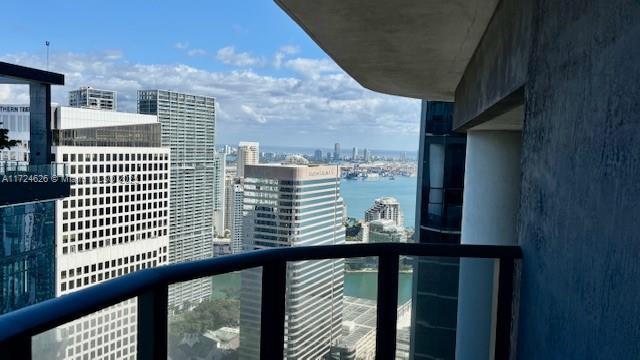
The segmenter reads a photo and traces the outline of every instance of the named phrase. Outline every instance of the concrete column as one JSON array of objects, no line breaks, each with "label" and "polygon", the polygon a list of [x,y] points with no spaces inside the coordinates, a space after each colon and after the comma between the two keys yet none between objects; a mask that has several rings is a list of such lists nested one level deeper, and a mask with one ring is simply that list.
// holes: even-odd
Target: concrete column
[{"label": "concrete column", "polygon": [[47,164],[51,162],[51,95],[50,84],[32,83],[29,85],[30,91],[30,164]]},{"label": "concrete column", "polygon": [[[461,240],[461,244],[512,245],[517,243],[516,222],[519,204],[521,135],[521,131],[468,131]],[[456,353],[456,359],[492,359],[494,352],[493,323],[495,319],[495,281],[494,281],[496,261],[481,259],[462,259],[460,265]]]}]

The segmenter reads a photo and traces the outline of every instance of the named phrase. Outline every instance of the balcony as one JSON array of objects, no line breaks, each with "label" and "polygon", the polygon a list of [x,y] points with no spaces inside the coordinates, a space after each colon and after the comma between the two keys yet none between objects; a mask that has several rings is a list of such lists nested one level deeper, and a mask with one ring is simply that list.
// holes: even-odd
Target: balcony
[{"label": "balcony", "polygon": [[69,196],[70,192],[70,180],[67,176],[68,174],[66,165],[61,163],[39,164],[31,164],[19,162],[6,161],[8,162],[0,162],[0,206],[14,205],[23,203],[47,201],[61,198]]},{"label": "balcony", "polygon": [[364,257],[378,258],[375,352],[376,359],[394,359],[396,352],[396,324],[398,313],[398,283],[400,258],[405,256],[418,257],[437,257],[491,261],[496,269],[489,280],[496,279],[493,292],[489,297],[493,300],[494,317],[492,333],[494,359],[508,359],[511,351],[511,340],[516,330],[512,322],[517,276],[516,269],[521,258],[520,247],[512,246],[410,244],[382,243],[332,246],[297,247],[262,250],[187,263],[176,264],[141,270],[67,295],[30,306],[4,315],[0,317],[0,351],[9,359],[29,359],[42,357],[32,338],[56,327],[127,300],[137,298],[137,359],[166,359],[168,352],[168,299],[169,285],[194,279],[262,267],[262,273],[259,353],[261,359],[274,359],[283,358],[285,343],[286,296],[289,285],[287,281],[287,266],[293,262]]}]

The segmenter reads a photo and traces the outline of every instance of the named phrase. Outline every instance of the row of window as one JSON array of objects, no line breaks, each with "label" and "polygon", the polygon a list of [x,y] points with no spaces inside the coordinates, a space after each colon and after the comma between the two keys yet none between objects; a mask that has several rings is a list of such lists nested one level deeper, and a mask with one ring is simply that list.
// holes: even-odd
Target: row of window
[{"label": "row of window", "polygon": [[62,293],[86,286],[95,284],[104,280],[124,275],[139,270],[158,266],[160,264],[166,263],[167,259],[166,250],[164,246],[160,251],[161,255],[156,251],[133,255],[94,264],[61,271],[60,290]]},{"label": "row of window", "polygon": [[[102,229],[98,233],[94,230],[92,233],[97,236],[89,239],[90,233],[88,232],[84,233],[86,240],[76,245],[62,246],[62,254],[65,255],[71,253],[86,251],[104,247],[107,246],[131,242],[139,240],[152,239],[162,236],[167,236],[169,230],[165,229],[133,233],[129,230],[128,234],[116,237],[98,240],[100,238],[96,235],[102,232]],[[82,232],[77,236],[81,239]],[[71,236],[70,241],[74,242],[73,238]],[[104,230],[108,233],[109,229]],[[82,240],[78,240],[79,243]]]},{"label": "row of window", "polygon": [[73,153],[69,154],[63,154],[63,162],[87,162],[94,161],[92,162],[116,161],[120,162],[125,161],[164,161],[168,160],[169,155],[165,153],[163,154],[154,153],[150,154],[142,153],[144,154],[139,153],[113,154],[109,153],[103,154],[104,153],[96,154],[97,153],[89,154],[80,153],[78,154]]}]

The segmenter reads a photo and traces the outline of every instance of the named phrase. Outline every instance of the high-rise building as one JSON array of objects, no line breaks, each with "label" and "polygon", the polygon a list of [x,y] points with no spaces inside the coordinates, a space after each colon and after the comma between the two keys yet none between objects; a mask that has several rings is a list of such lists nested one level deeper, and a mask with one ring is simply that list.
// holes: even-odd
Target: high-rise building
[{"label": "high-rise building", "polygon": [[[345,242],[344,213],[343,201],[340,192],[340,176],[337,166],[273,165],[248,165],[245,169],[245,203],[247,231],[244,240],[245,249],[250,250],[289,246],[307,246],[341,244]],[[285,359],[319,359],[328,354],[332,345],[336,345],[341,335],[344,260],[321,260],[289,263],[287,270],[287,285],[285,330],[288,335],[285,341]],[[257,359],[260,312],[259,299],[261,292],[259,270],[243,271],[242,278],[240,327],[240,359]]]},{"label": "high-rise building", "polygon": [[[138,94],[138,113],[157,115],[162,127],[162,146],[171,149],[171,192],[169,260],[174,263],[211,258],[213,239],[213,211],[214,203],[215,121],[215,99],[211,97],[195,95],[163,90],[140,90]],[[169,295],[169,301],[172,306],[181,306],[186,302],[198,302],[208,298],[211,293],[211,282],[204,278],[173,285]]]},{"label": "high-rise building", "polygon": [[[7,129],[8,140],[17,140],[18,144],[8,149],[0,149],[0,223],[0,314],[8,312],[55,297],[55,200],[69,196],[70,187],[63,164],[51,164],[51,85],[64,85],[64,75],[22,66],[0,62],[0,84],[20,85],[28,89],[29,103],[24,105],[0,105],[0,129]],[[28,175],[37,181],[15,181],[15,177]]]},{"label": "high-rise building", "polygon": [[72,107],[116,111],[117,109],[117,95],[116,91],[108,90],[95,89],[91,87],[81,87],[80,89],[69,91],[69,106]]},{"label": "high-rise building", "polygon": [[407,242],[407,235],[404,226],[398,225],[391,220],[384,220],[374,220],[368,223],[367,222],[366,230],[368,231],[367,242],[373,243],[388,242]]},{"label": "high-rise building", "polygon": [[336,161],[340,161],[342,157],[341,154],[341,148],[340,143],[335,143],[334,145],[333,160]]},{"label": "high-rise building", "polygon": [[318,149],[314,151],[314,161],[319,162],[320,162],[324,159],[322,159],[323,155],[322,150]]},{"label": "high-rise building", "polygon": [[353,147],[352,154],[352,161],[356,161],[357,160],[359,155],[358,153],[358,149],[357,147]]},{"label": "high-rise building", "polygon": [[363,159],[365,162],[369,162],[370,160],[370,154],[369,150],[365,148],[363,151]]},{"label": "high-rise building", "polygon": [[18,142],[16,145],[8,149],[4,148],[0,149],[0,161],[5,161],[27,163],[29,162],[30,119],[29,105],[14,105],[4,104],[0,106],[0,129],[8,129],[7,135],[10,140],[14,140]]},{"label": "high-rise building", "polygon": [[375,199],[373,206],[365,211],[364,218],[365,222],[370,222],[376,220],[391,220],[395,225],[404,226],[404,219],[403,214],[400,208],[400,203],[394,197],[383,197],[381,198]]},{"label": "high-rise building", "polygon": [[237,177],[244,177],[244,168],[246,165],[257,164],[259,163],[259,143],[255,142],[240,142],[238,147],[237,160]]},{"label": "high-rise building", "polygon": [[225,210],[226,214],[225,221],[225,229],[229,230],[229,236],[231,240],[231,253],[238,253],[243,251],[243,217],[244,211],[243,207],[244,197],[244,191],[241,177],[237,178],[227,177],[225,181]]},{"label": "high-rise building", "polygon": [[214,198],[213,214],[214,236],[219,237],[223,237],[225,228],[225,218],[226,214],[225,209],[225,187],[226,165],[226,154],[222,151],[216,151],[214,155],[214,183],[213,200]]},{"label": "high-rise building", "polygon": [[[451,131],[454,109],[454,104],[450,102],[422,101],[419,164],[417,202],[415,240],[421,243],[454,244],[460,243],[466,143],[466,135]],[[459,265],[459,259],[428,257],[417,257],[414,281],[412,339],[420,333],[422,340],[411,345],[416,357],[453,359],[455,355]]]},{"label": "high-rise building", "polygon": [[[53,131],[53,156],[57,162],[68,164],[70,177],[75,180],[71,187],[71,197],[56,202],[55,223],[56,253],[56,296],[64,295],[131,272],[165,264],[168,260],[169,230],[169,149],[161,147],[160,137],[161,133],[160,124],[156,116],[123,113],[66,107],[58,107],[55,112],[56,127]],[[135,358],[136,340],[129,335],[136,330],[136,300],[127,301],[65,325],[59,335],[64,344],[59,355],[64,358],[102,357]],[[109,332],[116,329],[102,347],[87,346],[103,339],[101,333]],[[102,126],[94,127],[97,120]]]}]

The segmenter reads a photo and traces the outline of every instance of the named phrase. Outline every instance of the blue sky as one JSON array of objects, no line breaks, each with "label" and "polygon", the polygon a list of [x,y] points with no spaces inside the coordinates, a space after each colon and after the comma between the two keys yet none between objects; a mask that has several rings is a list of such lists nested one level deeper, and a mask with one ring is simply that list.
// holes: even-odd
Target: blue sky
[{"label": "blue sky", "polygon": [[[67,85],[54,91],[53,100],[63,104],[67,102],[66,91],[84,85],[118,90],[121,111],[135,111],[136,90],[142,88],[162,88],[215,96],[219,102],[217,143],[235,143],[241,140],[259,141],[264,144],[321,147],[330,147],[333,142],[341,142],[345,148],[353,146],[383,149],[416,150],[418,145],[419,101],[374,93],[363,88],[341,70],[275,3],[269,0],[220,1],[142,1],[138,0],[101,2],[59,1],[25,1],[3,0],[3,20],[0,24],[3,39],[0,43],[0,60],[36,67],[45,67],[44,41],[51,41],[50,70],[65,73]],[[27,101],[25,89],[5,86],[0,88],[0,103]]]}]

